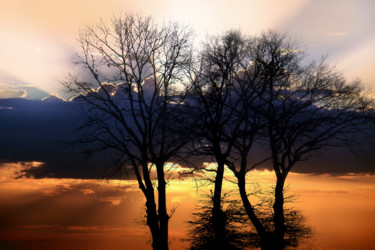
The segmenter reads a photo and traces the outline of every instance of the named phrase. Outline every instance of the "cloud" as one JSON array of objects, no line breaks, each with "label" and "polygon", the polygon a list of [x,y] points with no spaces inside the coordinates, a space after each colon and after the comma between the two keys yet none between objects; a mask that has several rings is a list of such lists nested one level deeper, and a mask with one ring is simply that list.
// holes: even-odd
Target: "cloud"
[{"label": "cloud", "polygon": [[327,36],[345,36],[349,34],[345,32],[334,32],[332,33],[328,33]]},{"label": "cloud", "polygon": [[11,98],[25,98],[37,100],[41,100],[41,99],[46,97],[50,95],[46,92],[32,85],[16,81],[9,81],[6,83],[0,83],[0,99]]},{"label": "cloud", "polygon": [[343,194],[347,194],[350,192],[347,190],[327,190],[309,189],[300,189],[295,192],[302,194],[334,194],[338,195]]},{"label": "cloud", "polygon": [[58,94],[54,94],[56,95],[50,95],[46,97],[42,98],[41,102],[42,100],[42,102],[53,103],[60,103],[65,101],[64,99],[58,96]]},{"label": "cloud", "polygon": [[[81,102],[65,101],[57,96],[50,96],[40,100],[29,100],[20,98],[6,99],[0,99],[0,115],[1,119],[0,126],[0,162],[44,162],[43,166],[23,169],[18,176],[41,178],[47,177],[64,178],[79,178],[86,179],[99,178],[114,173],[109,164],[113,159],[111,153],[103,153],[95,155],[87,159],[83,158],[81,154],[83,147],[73,147],[67,143],[75,140],[82,135],[76,130],[84,121],[80,106]],[[358,141],[363,140],[361,147],[355,154],[346,149],[328,149],[314,154],[309,161],[298,163],[293,170],[302,173],[314,173],[318,174],[329,173],[333,174],[348,173],[374,173],[375,158],[373,154],[375,147],[375,143],[370,136],[360,139],[360,135],[354,134]],[[125,179],[134,179],[133,171],[128,171],[128,175],[121,177]],[[177,178],[178,173],[181,169],[170,172],[172,178]],[[116,204],[120,204],[114,195],[114,198],[105,202]],[[89,196],[89,187],[84,193]],[[143,88],[148,89],[148,81]],[[206,157],[203,161],[212,161]],[[266,162],[263,168],[269,167]],[[262,152],[260,148],[254,152]],[[195,164],[199,166],[200,159]],[[118,175],[111,178],[121,178]],[[103,90],[97,89],[98,93]]]},{"label": "cloud", "polygon": [[1,90],[0,88],[0,98],[23,98],[27,96],[27,92],[24,90],[9,90],[11,89]]},{"label": "cloud", "polygon": [[[134,221],[143,213],[144,199],[135,181],[112,181],[106,182],[96,179],[85,180],[81,179],[59,178],[49,178],[39,179],[22,177],[24,178],[14,179],[20,171],[35,168],[41,164],[36,162],[27,162],[23,163],[0,164],[0,212],[0,249],[40,249],[40,247],[32,247],[32,241],[40,241],[48,245],[49,249],[56,249],[56,245],[49,245],[53,241],[57,242],[59,247],[61,243],[75,245],[78,237],[82,241],[82,237],[88,241],[97,240],[105,237],[111,239],[124,236],[129,240],[136,235],[143,236],[147,233],[147,227],[134,225]],[[25,242],[25,247],[13,247],[20,242]],[[67,246],[63,249],[82,249]],[[5,247],[3,243],[8,243],[10,247]],[[95,248],[88,247],[88,249],[104,249],[102,248]],[[140,237],[139,242],[145,241]],[[140,230],[144,234],[137,234]]]},{"label": "cloud", "polygon": [[[39,100],[49,95],[48,93],[27,81],[21,79],[11,74],[0,69],[0,99],[5,98],[22,98],[35,99]],[[1,94],[2,91],[7,93]]]},{"label": "cloud", "polygon": [[[0,99],[0,107],[11,107],[11,109],[0,109],[0,162],[14,162],[37,161],[46,163],[43,167],[24,170],[27,174],[40,177],[51,176],[62,177],[91,178],[98,177],[104,173],[105,166],[100,166],[103,162],[97,163],[89,161],[83,161],[80,152],[83,149],[73,147],[66,143],[77,138],[78,134],[75,130],[83,121],[80,115],[80,109],[72,103],[60,101],[55,102],[21,99]],[[88,165],[90,165],[90,171],[87,170]]]}]

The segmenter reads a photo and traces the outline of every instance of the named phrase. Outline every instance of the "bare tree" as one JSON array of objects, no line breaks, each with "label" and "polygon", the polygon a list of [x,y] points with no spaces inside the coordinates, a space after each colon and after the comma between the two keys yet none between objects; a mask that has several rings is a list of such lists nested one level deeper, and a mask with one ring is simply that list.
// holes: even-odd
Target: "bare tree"
[{"label": "bare tree", "polygon": [[197,66],[191,77],[192,87],[190,98],[186,105],[188,111],[191,115],[191,119],[187,124],[187,131],[195,135],[195,139],[193,142],[194,154],[210,155],[217,164],[217,168],[209,171],[215,171],[214,190],[213,197],[212,216],[217,247],[222,246],[221,242],[224,238],[224,214],[221,207],[223,175],[224,175],[224,166],[231,153],[233,146],[233,137],[237,136],[238,130],[240,125],[235,118],[235,111],[239,100],[233,99],[233,89],[237,73],[249,64],[244,62],[247,48],[247,44],[240,32],[236,31],[230,31],[219,37],[213,37],[206,43],[198,61]]},{"label": "bare tree", "polygon": [[[82,51],[75,62],[90,76],[88,82],[75,78],[65,83],[66,87],[77,94],[73,101],[81,103],[87,119],[82,128],[86,135],[76,143],[87,145],[87,152],[110,151],[116,155],[117,171],[126,170],[130,166],[146,199],[147,224],[151,232],[153,249],[168,249],[168,223],[170,218],[166,204],[166,162],[184,160],[184,151],[212,157],[217,164],[212,202],[212,223],[214,230],[214,247],[220,247],[225,235],[225,214],[222,209],[222,187],[225,164],[234,173],[244,208],[258,235],[262,249],[283,249],[288,244],[286,238],[287,230],[284,190],[285,181],[292,167],[323,147],[338,146],[352,142],[351,136],[366,120],[371,101],[362,95],[360,83],[347,83],[342,76],[323,62],[304,66],[302,62],[304,55],[294,42],[275,32],[266,33],[259,37],[249,38],[236,31],[231,31],[206,43],[203,50],[194,66],[190,30],[173,23],[158,27],[148,18],[127,15],[113,18],[109,24],[102,22],[81,31],[79,38]],[[254,206],[246,190],[246,177],[250,171],[269,160],[272,164],[276,179],[271,227]],[[266,145],[269,151],[267,156],[251,154],[256,143]],[[151,175],[152,170],[156,173],[158,195],[157,201]]]},{"label": "bare tree", "polygon": [[285,221],[283,205],[284,205],[284,189],[285,181],[292,168],[297,162],[305,160],[314,152],[324,147],[333,146],[340,146],[354,142],[353,134],[364,127],[370,108],[371,100],[365,97],[358,82],[347,83],[343,76],[323,62],[306,66],[302,66],[303,52],[295,47],[294,43],[285,36],[274,32],[270,32],[260,37],[254,60],[256,66],[262,73],[261,81],[265,90],[262,96],[262,109],[258,110],[265,119],[269,146],[272,158],[272,164],[276,177],[274,213],[275,236],[278,248],[284,248]]},{"label": "bare tree", "polygon": [[[159,27],[155,25],[150,17],[142,17],[127,14],[113,18],[108,24],[102,21],[95,25],[87,27],[80,32],[78,41],[82,50],[77,56],[74,62],[89,76],[89,80],[83,81],[76,77],[64,83],[66,87],[78,95],[72,100],[82,104],[86,121],[82,126],[82,130],[85,136],[75,143],[86,145],[90,154],[100,151],[111,151],[117,158],[117,172],[124,170],[130,166],[146,199],[147,224],[151,232],[152,238],[152,245],[154,249],[168,249],[168,223],[170,218],[166,204],[166,179],[165,174],[167,170],[165,166],[168,161],[176,161],[183,157],[181,151],[189,139],[189,133],[179,133],[178,124],[176,119],[180,105],[184,100],[185,72],[190,66],[192,55],[192,31],[173,22]],[[155,168],[158,194],[156,199],[151,173]]]},{"label": "bare tree", "polygon": [[[324,147],[333,146],[341,146],[353,142],[353,136],[368,120],[368,114],[371,110],[371,100],[363,96],[359,82],[347,83],[344,78],[331,67],[327,66],[324,62],[303,66],[302,61],[304,57],[303,51],[296,47],[296,43],[285,36],[275,32],[268,32],[257,38],[253,44],[250,54],[252,64],[239,80],[240,93],[246,97],[240,106],[245,110],[250,110],[239,117],[244,123],[242,136],[235,138],[233,154],[226,163],[238,179],[238,185],[242,201],[249,218],[255,227],[260,238],[262,249],[284,249],[287,243],[284,236],[287,232],[284,205],[284,188],[286,179],[293,166],[300,161],[306,160],[310,155]],[[273,208],[273,228],[266,227],[259,218],[246,192],[245,182],[247,173],[267,159],[271,160],[276,179]],[[252,165],[247,163],[254,139],[268,145],[270,156]]]}]

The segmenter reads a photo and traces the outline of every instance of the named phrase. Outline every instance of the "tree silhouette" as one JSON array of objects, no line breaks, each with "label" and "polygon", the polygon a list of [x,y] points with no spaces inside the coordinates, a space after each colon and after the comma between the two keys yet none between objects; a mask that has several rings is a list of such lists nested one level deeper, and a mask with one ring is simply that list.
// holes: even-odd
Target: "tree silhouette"
[{"label": "tree silhouette", "polygon": [[[109,24],[102,21],[82,30],[78,39],[82,52],[76,56],[75,63],[84,73],[64,82],[65,87],[76,94],[73,101],[81,104],[86,121],[81,127],[83,137],[75,143],[86,147],[85,153],[90,154],[105,151],[111,152],[116,164],[115,174],[131,168],[146,199],[147,224],[152,236],[153,249],[168,249],[168,226],[170,217],[166,204],[166,163],[185,160],[190,154],[207,156],[217,163],[211,204],[202,206],[203,213],[194,214],[201,218],[201,222],[192,222],[196,229],[194,238],[196,249],[239,248],[256,234],[261,249],[280,249],[297,244],[299,236],[307,235],[308,231],[299,226],[302,219],[299,213],[284,207],[285,200],[284,189],[286,179],[293,166],[324,147],[345,145],[353,142],[353,133],[364,127],[371,109],[371,100],[364,96],[359,82],[347,83],[341,74],[323,62],[303,65],[304,54],[292,40],[276,32],[269,32],[257,37],[247,37],[236,31],[230,31],[221,36],[210,38],[196,58],[193,53],[190,29],[171,22],[158,28],[149,17],[125,15],[121,17],[114,17]],[[259,209],[252,202],[248,193],[246,180],[250,171],[265,163],[270,161],[276,178],[271,207]],[[237,210],[238,202],[223,200],[222,189],[225,165],[232,171],[236,179],[243,210]],[[247,229],[236,231],[235,226],[240,220],[253,223],[253,231],[249,233]],[[157,197],[152,178],[152,173],[156,175],[157,185]],[[254,151],[255,145],[262,145],[266,152]],[[245,211],[247,220],[242,220]]]},{"label": "tree silhouette", "polygon": [[223,238],[219,243],[215,238],[215,226],[212,215],[213,203],[213,195],[212,193],[203,197],[192,216],[192,220],[188,221],[190,225],[190,231],[188,240],[191,245],[190,249],[243,249],[251,244],[251,235],[255,244],[257,236],[254,232],[251,233],[248,225],[246,216],[240,206],[239,201],[235,200],[229,198],[228,194],[223,194],[221,203],[222,203],[221,217],[223,218],[222,222],[223,234]]},{"label": "tree silhouette", "polygon": [[297,48],[294,43],[285,36],[274,32],[270,32],[260,37],[255,50],[254,67],[261,72],[259,81],[263,84],[263,90],[261,101],[261,108],[256,110],[264,117],[267,134],[267,138],[272,158],[272,164],[276,177],[274,212],[275,236],[278,247],[283,248],[285,231],[284,200],[283,193],[286,177],[296,163],[306,159],[314,152],[324,147],[345,145],[354,141],[353,134],[362,128],[366,122],[370,108],[371,100],[363,96],[359,82],[347,83],[343,76],[323,62],[302,67],[303,52]]},{"label": "tree silhouette", "polygon": [[[198,70],[194,75],[191,99],[192,112],[198,119],[193,121],[199,152],[214,156],[217,165],[213,203],[213,226],[218,245],[225,237],[225,217],[220,204],[224,165],[227,165],[236,177],[241,199],[248,217],[257,231],[262,249],[284,249],[291,236],[286,237],[287,227],[286,212],[284,208],[284,188],[287,175],[297,162],[305,160],[313,153],[325,147],[346,145],[354,141],[352,134],[364,127],[371,112],[371,100],[363,95],[359,82],[347,83],[343,76],[323,62],[303,65],[304,53],[295,42],[284,35],[271,31],[258,37],[246,37],[235,31],[230,31],[220,37],[213,38],[203,52]],[[276,178],[273,203],[272,227],[262,220],[250,200],[246,188],[246,177],[249,172],[269,160],[271,162]],[[267,149],[264,156],[257,151],[251,155],[255,144],[260,144]]]},{"label": "tree silhouette", "polygon": [[[137,179],[138,184],[146,199],[147,224],[150,229],[152,237],[152,245],[154,249],[168,249],[168,222],[170,218],[166,205],[166,195],[165,164],[169,161],[176,161],[184,157],[180,153],[189,139],[189,133],[179,133],[178,124],[176,118],[180,105],[184,100],[183,89],[185,77],[185,72],[191,62],[192,51],[191,41],[192,33],[188,28],[172,23],[159,27],[155,25],[150,17],[141,17],[127,14],[119,17],[114,17],[109,24],[102,21],[95,25],[87,27],[81,31],[78,40],[82,50],[77,56],[74,62],[89,76],[89,83],[81,80],[77,76],[64,83],[69,90],[77,94],[73,101],[81,103],[86,121],[81,128],[85,136],[75,143],[87,146],[86,152],[90,154],[101,151],[111,151],[116,157],[117,173],[131,167]],[[157,183],[157,202],[154,193],[154,186],[150,175],[155,168]]]},{"label": "tree silhouette", "polygon": [[[255,39],[250,49],[251,66],[240,76],[238,84],[240,91],[245,97],[240,110],[248,110],[237,118],[243,121],[243,133],[235,139],[233,153],[226,163],[237,178],[240,195],[249,218],[255,227],[261,240],[262,249],[283,249],[287,245],[285,235],[287,230],[284,206],[284,185],[288,174],[297,162],[305,160],[314,152],[324,147],[333,146],[341,146],[354,141],[352,135],[364,126],[368,121],[368,115],[371,110],[371,100],[363,95],[358,82],[347,83],[343,77],[332,68],[327,66],[324,62],[303,66],[302,61],[304,57],[302,50],[299,50],[295,43],[284,35],[274,32],[268,32]],[[268,159],[271,160],[276,179],[273,208],[273,228],[266,227],[257,215],[246,192],[246,177],[247,173]],[[248,161],[254,140],[268,147],[270,156],[251,165]]]},{"label": "tree silhouette", "polygon": [[[191,244],[190,249],[253,249],[261,247],[261,242],[256,229],[251,225],[241,200],[236,198],[236,194],[233,192],[223,194],[222,199],[223,208],[222,210],[224,221],[224,238],[219,245],[215,238],[214,226],[211,214],[213,203],[213,194],[205,195],[200,202],[192,216],[192,220],[188,221],[190,225],[190,231],[188,240]],[[286,234],[285,238],[286,246],[296,247],[300,241],[311,236],[312,230],[305,223],[305,219],[301,212],[293,207],[290,207],[285,210],[286,226]],[[271,231],[273,227],[273,213],[272,206],[274,198],[272,192],[268,192],[264,189],[259,189],[259,186],[254,186],[250,195],[258,197],[258,203],[254,206],[257,216],[267,230]],[[292,202],[291,196],[288,202]]]},{"label": "tree silhouette", "polygon": [[[240,32],[234,31],[230,31],[219,37],[212,37],[205,44],[197,61],[196,67],[191,70],[191,77],[192,89],[187,102],[185,106],[191,117],[186,124],[186,130],[194,135],[193,148],[195,154],[201,154],[211,156],[217,164],[214,186],[212,213],[212,217],[215,233],[214,237],[220,246],[220,241],[224,239],[223,214],[221,201],[223,176],[224,172],[224,165],[231,153],[233,146],[233,142],[232,138],[238,133],[238,124],[236,122],[234,109],[236,109],[237,101],[233,99],[233,89],[236,78],[236,73],[246,67],[243,56],[248,48],[247,43],[243,40]],[[228,103],[232,103],[232,107],[228,107]]]}]

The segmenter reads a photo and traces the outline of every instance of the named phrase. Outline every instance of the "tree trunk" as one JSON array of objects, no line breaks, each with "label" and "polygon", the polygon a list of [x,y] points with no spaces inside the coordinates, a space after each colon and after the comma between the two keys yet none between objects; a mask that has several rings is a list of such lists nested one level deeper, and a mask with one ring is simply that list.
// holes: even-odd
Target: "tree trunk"
[{"label": "tree trunk", "polygon": [[150,229],[151,234],[152,238],[152,245],[153,249],[162,249],[158,246],[160,246],[160,231],[158,221],[158,216],[156,211],[156,207],[155,203],[153,199],[149,199],[152,197],[148,196],[145,198],[147,199],[146,204],[147,224]]},{"label": "tree trunk", "polygon": [[274,241],[273,236],[271,233],[267,232],[259,219],[256,215],[252,206],[248,198],[246,190],[246,186],[245,177],[241,175],[237,176],[238,181],[238,185],[241,199],[246,212],[249,219],[251,221],[255,228],[260,239],[261,247],[262,250],[269,250],[274,249],[273,243]]},{"label": "tree trunk", "polygon": [[170,218],[167,212],[166,201],[166,185],[164,173],[164,163],[156,164],[158,183],[158,210],[160,230],[160,248],[158,249],[164,250],[168,250],[168,228],[169,218]]},{"label": "tree trunk", "polygon": [[284,211],[284,194],[283,194],[286,175],[282,174],[278,174],[277,176],[277,180],[275,190],[275,201],[273,206],[274,212],[275,237],[277,248],[278,249],[284,249],[285,245],[284,234],[285,236],[286,229]]},{"label": "tree trunk", "polygon": [[[146,187],[144,191],[145,196],[146,200],[146,206],[147,224],[150,230],[152,238],[152,246],[154,250],[164,250],[168,249],[168,235],[165,242],[165,237],[162,232],[161,227],[160,210],[161,212],[160,205],[160,200],[163,199],[165,201],[165,181],[161,182],[163,187],[163,188],[158,187],[159,195],[159,216],[157,211],[155,199],[154,190],[148,170],[148,163],[146,160],[142,165],[143,176],[145,181],[145,185]],[[160,198],[160,190],[164,190],[163,194],[161,196],[164,198]],[[166,211],[166,203],[167,202],[164,202],[164,207]],[[164,171],[162,176],[164,181]],[[159,172],[158,177],[159,179]],[[167,230],[168,233],[168,227]]]},{"label": "tree trunk", "polygon": [[215,185],[213,201],[213,212],[212,217],[215,235],[215,245],[220,246],[221,242],[225,242],[225,215],[222,210],[221,205],[221,200],[222,186],[224,170],[224,163],[220,161],[218,163],[216,177],[215,181]]}]

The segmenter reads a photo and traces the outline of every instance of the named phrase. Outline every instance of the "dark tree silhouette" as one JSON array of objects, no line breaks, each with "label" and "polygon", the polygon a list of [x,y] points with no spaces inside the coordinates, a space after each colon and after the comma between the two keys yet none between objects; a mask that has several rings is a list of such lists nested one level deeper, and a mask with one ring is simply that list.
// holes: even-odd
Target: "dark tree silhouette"
[{"label": "dark tree silhouette", "polygon": [[[243,93],[238,98],[243,100],[239,106],[238,119],[243,122],[241,136],[234,138],[234,149],[232,155],[228,157],[226,163],[236,176],[241,198],[249,218],[255,227],[260,238],[262,249],[283,249],[287,245],[285,235],[287,231],[284,206],[284,186],[288,173],[297,162],[305,160],[314,152],[324,147],[333,146],[340,146],[353,142],[353,134],[364,127],[368,117],[371,101],[362,94],[359,82],[347,83],[343,77],[332,68],[327,66],[324,61],[319,64],[313,63],[304,67],[302,63],[304,56],[303,51],[298,49],[295,43],[284,35],[273,32],[267,32],[253,41],[250,52],[251,64],[238,80],[239,93]],[[246,176],[248,172],[267,160],[271,160],[276,179],[273,208],[273,227],[266,227],[257,214],[246,192]],[[269,146],[270,156],[253,164],[248,164],[249,156],[254,140]],[[240,110],[248,110],[241,114]]]},{"label": "dark tree silhouette", "polygon": [[[142,17],[130,15],[116,16],[108,24],[101,21],[96,25],[87,27],[80,32],[79,41],[82,51],[74,61],[89,77],[89,84],[75,77],[65,83],[65,87],[78,95],[72,100],[81,103],[87,121],[82,125],[83,137],[75,143],[88,146],[86,152],[90,154],[101,151],[111,151],[117,158],[117,173],[130,167],[136,176],[139,186],[146,199],[147,224],[151,232],[152,238],[152,245],[154,249],[168,249],[168,222],[170,218],[166,204],[166,193],[165,164],[169,161],[177,161],[183,157],[181,152],[189,138],[189,133],[178,133],[177,115],[184,98],[185,73],[191,62],[192,52],[192,46],[191,42],[192,34],[189,28],[172,23],[159,27],[155,25],[150,17]],[[151,174],[154,168],[156,173],[158,195],[156,200]]]},{"label": "dark tree silhouette", "polygon": [[[219,248],[228,250],[237,249],[253,249],[261,247],[261,241],[256,229],[251,224],[242,203],[241,199],[236,199],[236,194],[233,192],[222,194],[222,201],[223,207],[222,211],[224,220],[224,237]],[[189,238],[187,239],[190,243],[190,249],[218,249],[215,239],[215,232],[211,213],[213,205],[213,193],[209,195],[204,195],[193,213],[192,219],[188,222],[190,226]],[[305,219],[302,212],[292,207],[285,209],[285,220],[286,232],[285,239],[286,245],[296,247],[300,241],[311,236],[312,230],[305,223]],[[273,211],[272,207],[273,201],[273,192],[267,192],[264,188],[260,189],[256,184],[249,195],[258,197],[258,201],[255,206],[255,212],[267,231],[271,231],[273,227]],[[293,197],[288,197],[287,202],[293,202]]]},{"label": "dark tree silhouette", "polygon": [[[257,37],[247,37],[236,31],[230,31],[221,36],[210,38],[195,61],[192,51],[191,30],[173,23],[158,27],[148,18],[128,15],[114,17],[109,24],[102,22],[82,30],[79,37],[82,52],[74,61],[85,72],[86,82],[78,76],[64,83],[66,88],[77,94],[73,101],[81,103],[87,121],[81,126],[84,136],[75,143],[86,146],[88,154],[109,150],[116,157],[117,173],[131,168],[146,199],[147,224],[152,234],[152,245],[154,249],[168,249],[168,223],[170,218],[166,204],[166,162],[184,160],[187,152],[211,157],[217,164],[211,208],[204,206],[203,211],[211,211],[203,216],[203,221],[210,221],[212,230],[208,237],[212,237],[209,246],[218,249],[225,245],[229,235],[228,222],[231,212],[223,207],[222,189],[225,164],[236,176],[242,204],[249,220],[253,224],[262,249],[282,249],[297,242],[293,237],[293,223],[299,221],[287,219],[292,215],[299,219],[298,214],[285,209],[284,185],[288,174],[297,162],[304,160],[323,147],[344,145],[353,142],[352,134],[365,125],[372,101],[363,96],[359,82],[347,83],[341,75],[324,63],[303,65],[304,52],[285,36],[272,31]],[[272,212],[261,211],[252,203],[246,189],[246,179],[249,172],[269,160],[277,178],[272,203]],[[253,152],[255,143],[267,148],[266,153]],[[156,174],[157,186],[157,201],[151,175],[152,170]]]},{"label": "dark tree silhouette", "polygon": [[215,228],[212,215],[213,203],[213,193],[210,194],[203,197],[202,198],[192,215],[192,219],[188,222],[190,225],[190,231],[188,240],[190,243],[190,249],[235,249],[243,249],[248,247],[251,245],[256,245],[257,239],[257,234],[251,231],[248,220],[239,200],[231,199],[229,194],[222,194],[222,211],[221,209],[222,216],[223,238],[219,247],[215,238]]},{"label": "dark tree silhouette", "polygon": [[283,192],[286,178],[294,165],[298,162],[306,159],[314,152],[324,147],[333,146],[340,146],[354,142],[353,135],[359,130],[363,129],[367,120],[370,109],[371,100],[363,96],[359,82],[347,83],[342,75],[323,62],[306,66],[302,66],[303,52],[296,47],[294,42],[288,39],[285,35],[281,35],[275,32],[269,32],[260,37],[255,48],[254,61],[254,67],[261,72],[259,80],[262,84],[261,108],[256,110],[263,116],[265,122],[268,142],[272,158],[272,164],[276,177],[274,209],[275,240],[277,247],[281,249],[285,246],[284,237],[285,232],[284,197]]},{"label": "dark tree silhouette", "polygon": [[[233,112],[236,107],[236,100],[233,100],[232,94],[237,72],[244,69],[247,64],[243,62],[242,56],[246,55],[247,43],[243,40],[240,32],[232,31],[218,37],[213,37],[205,44],[197,63],[197,67],[191,71],[192,90],[188,101],[185,106],[190,107],[186,109],[191,115],[186,124],[186,130],[195,135],[195,139],[193,142],[194,153],[212,156],[217,165],[214,183],[214,188],[212,214],[215,233],[215,238],[219,247],[221,245],[220,241],[224,239],[224,228],[222,227],[224,218],[222,218],[221,198],[224,169],[224,165],[231,153],[233,145],[232,137],[237,135],[238,127]],[[232,104],[232,109],[229,109],[228,103]]]}]

